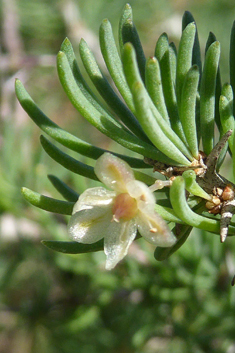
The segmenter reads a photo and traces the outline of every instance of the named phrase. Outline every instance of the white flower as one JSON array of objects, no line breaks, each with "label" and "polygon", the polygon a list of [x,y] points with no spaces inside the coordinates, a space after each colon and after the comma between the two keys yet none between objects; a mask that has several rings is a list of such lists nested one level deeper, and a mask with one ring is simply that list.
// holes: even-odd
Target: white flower
[{"label": "white flower", "polygon": [[73,240],[86,244],[90,244],[98,241],[104,237],[104,251],[107,257],[106,264],[106,269],[112,269],[127,253],[129,247],[135,238],[138,230],[141,235],[149,242],[157,246],[164,247],[172,246],[176,240],[175,236],[171,233],[165,221],[154,211],[155,201],[154,195],[144,183],[139,181],[135,180],[133,172],[127,163],[109,153],[104,153],[97,161],[94,169],[97,176],[111,191],[101,187],[96,187],[88,189],[80,196],[74,207],[72,216],[68,224],[69,233]]}]

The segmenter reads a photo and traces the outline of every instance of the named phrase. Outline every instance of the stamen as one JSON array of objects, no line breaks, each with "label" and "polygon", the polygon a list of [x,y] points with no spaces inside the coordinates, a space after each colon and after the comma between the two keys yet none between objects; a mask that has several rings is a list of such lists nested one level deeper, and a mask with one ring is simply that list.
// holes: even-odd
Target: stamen
[{"label": "stamen", "polygon": [[160,180],[156,180],[154,184],[149,187],[150,191],[153,192],[157,190],[161,189],[165,187],[170,187],[172,183],[172,181],[170,180],[164,181]]},{"label": "stamen", "polygon": [[115,222],[119,223],[119,219],[117,218],[116,218],[115,214],[114,214],[111,220],[111,222]]}]

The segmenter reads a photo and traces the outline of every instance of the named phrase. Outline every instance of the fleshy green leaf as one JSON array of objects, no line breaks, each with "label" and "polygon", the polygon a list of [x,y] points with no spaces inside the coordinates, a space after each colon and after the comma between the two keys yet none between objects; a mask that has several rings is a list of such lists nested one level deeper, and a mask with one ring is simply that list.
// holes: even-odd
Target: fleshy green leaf
[{"label": "fleshy green leaf", "polygon": [[142,172],[135,170],[133,170],[135,178],[136,179],[143,182],[148,185],[150,186],[150,185],[154,184],[154,183],[156,179],[153,177]]},{"label": "fleshy green leaf", "polygon": [[[166,248],[162,248],[158,247],[155,249],[154,256],[156,260],[161,261],[165,260],[171,256],[174,253],[184,244],[191,232],[193,228],[193,227],[186,224],[179,224],[178,222],[172,230],[173,234],[177,237],[177,242],[171,247]],[[198,204],[198,202],[195,202],[195,206],[191,206],[193,210],[194,211],[200,213],[202,212],[204,207],[202,202]],[[181,219],[181,223],[183,223],[182,221]]]},{"label": "fleshy green leaf", "polygon": [[113,35],[112,28],[110,23],[106,18],[102,23],[100,27],[99,38],[100,36],[100,45],[101,51],[110,74],[115,84],[125,101],[130,110],[134,113],[135,110],[134,107],[132,95],[126,81],[121,60],[117,49]]},{"label": "fleshy green leaf", "polygon": [[164,206],[164,207],[158,204],[155,205],[155,210],[162,218],[168,222],[172,222],[182,224],[180,223],[184,223],[183,221],[176,216],[176,214],[173,209]]},{"label": "fleshy green leaf", "polygon": [[[83,155],[93,159],[98,159],[103,153],[108,151],[104,149],[96,147],[88,143],[69,133],[61,128],[56,124],[49,119],[37,106],[28,93],[25,89],[22,83],[17,79],[15,84],[16,94],[19,101],[23,108],[34,122],[38,125],[40,129],[46,133],[55,140],[63,145],[68,148]],[[138,168],[144,168],[148,167],[142,160],[114,153],[112,153],[120,158],[124,159],[131,167]]]},{"label": "fleshy green leaf", "polygon": [[[197,27],[196,29],[195,39],[194,41],[192,57],[192,65],[197,65],[199,69],[200,75],[202,71],[201,53],[199,41]],[[189,11],[185,11],[185,12],[182,19],[182,30],[184,30],[190,22],[191,23],[195,23],[194,17],[192,15]]]},{"label": "fleshy green leaf", "polygon": [[[221,81],[220,68],[218,67],[216,80],[215,97],[215,121],[217,125],[220,132],[221,134],[221,125],[219,109],[219,103],[222,87]],[[211,44],[217,41],[216,37],[213,32],[210,32],[207,40],[206,45],[205,51],[206,53]]]},{"label": "fleshy green leaf", "polygon": [[187,191],[196,196],[203,198],[207,200],[211,200],[211,198],[199,185],[196,181],[196,175],[194,171],[192,170],[186,170],[182,175],[182,176],[184,179],[185,183],[185,187]]},{"label": "fleshy green leaf", "polygon": [[171,74],[173,82],[174,86],[175,85],[176,79],[177,60],[177,49],[173,41],[169,45],[169,56],[170,60]]},{"label": "fleshy green leaf", "polygon": [[160,67],[158,61],[155,57],[152,57],[147,60],[146,67],[146,72],[145,76],[146,80],[146,88],[151,98],[157,109],[161,115],[166,121],[170,126],[170,123],[166,106],[163,92],[161,76]]},{"label": "fleshy green leaf", "polygon": [[82,60],[85,68],[91,80],[100,94],[108,105],[128,128],[135,134],[144,141],[149,142],[148,138],[146,136],[140,126],[136,118],[116,94],[111,86],[108,81],[101,72],[97,63],[93,55],[86,42],[82,39],[79,46],[80,54]]},{"label": "fleshy green leaf", "polygon": [[[169,153],[163,152],[164,146],[158,147],[163,144],[163,140],[159,140],[158,135],[163,135],[165,140],[165,145],[167,140],[169,141],[169,145],[173,145],[178,154],[179,154],[181,150],[181,161],[184,154],[188,158],[192,160],[193,158],[188,149],[180,139],[174,132],[173,130],[169,128],[169,124],[164,120],[156,108],[151,100],[140,76],[136,61],[135,52],[133,47],[130,43],[126,43],[124,47],[123,52],[123,58],[124,70],[127,80],[129,86],[132,92],[134,100],[136,111],[136,115],[143,129],[153,143],[161,152],[165,154],[169,157]],[[140,104],[145,103],[145,108]],[[141,98],[138,100],[138,93]],[[169,158],[173,159],[173,155]],[[146,117],[144,119],[142,114]],[[175,159],[179,163],[179,162]]]},{"label": "fleshy green leaf", "polygon": [[[185,195],[185,182],[183,178],[179,176],[174,179],[172,185],[170,189],[170,199],[174,210],[177,216],[188,225],[214,233],[219,234],[220,232],[220,221],[218,220],[199,215],[191,210],[187,203]],[[229,234],[235,234],[235,226],[229,226]]]},{"label": "fleshy green leaf", "polygon": [[22,193],[25,199],[33,205],[46,211],[52,212],[55,213],[67,215],[71,215],[73,210],[74,202],[71,202],[63,201],[55,199],[42,195],[27,188],[23,187],[22,189]]},{"label": "fleshy green leaf", "polygon": [[43,136],[41,136],[40,139],[42,146],[49,156],[67,169],[75,173],[89,178],[94,180],[98,180],[98,179],[94,172],[94,168],[83,163],[77,160],[63,152]]},{"label": "fleshy green leaf", "polygon": [[193,66],[188,72],[185,78],[181,94],[181,108],[180,112],[181,120],[184,132],[186,138],[191,152],[193,156],[197,159],[198,157],[198,143],[197,138],[196,115],[196,102],[197,92],[199,80],[199,71],[197,66]]},{"label": "fleshy green leaf", "polygon": [[144,130],[150,139],[157,148],[169,158],[173,159],[177,163],[183,165],[190,165],[190,161],[186,159],[186,157],[182,154],[171,140],[167,138],[167,137],[163,132],[156,120],[152,112],[149,107],[149,100],[146,96],[145,92],[141,83],[137,82],[132,88],[133,96],[136,109],[136,113],[139,120]]},{"label": "fleshy green leaf", "polygon": [[[229,58],[230,70],[230,82],[233,89],[233,92],[235,92],[235,21],[234,21],[231,32],[230,43],[230,54]],[[233,110],[233,114],[235,117],[235,105],[234,103]]]},{"label": "fleshy green leaf", "polygon": [[196,28],[195,23],[189,23],[185,29],[183,30],[179,45],[178,53],[177,58],[176,84],[176,93],[178,106],[181,107],[181,103],[182,97],[181,97],[184,81],[187,74],[192,65],[192,56],[194,41],[195,40]]},{"label": "fleshy green leaf", "polygon": [[119,33],[120,43],[121,52],[125,43],[131,43],[135,49],[136,53],[138,66],[142,80],[145,81],[145,68],[146,60],[139,36],[135,26],[133,22],[133,18],[131,6],[128,4],[126,4],[123,14],[121,18],[119,29],[120,35]]},{"label": "fleshy green leaf", "polygon": [[[79,161],[70,156],[63,152],[59,149],[43,136],[41,136],[40,139],[42,146],[49,156],[67,169],[75,173],[86,177],[90,179],[97,180],[98,179],[94,171],[94,168]],[[148,185],[152,185],[155,181],[155,178],[139,171],[134,171],[135,179],[142,181]],[[59,186],[61,191],[62,185],[58,186],[58,179],[56,182],[57,187]],[[77,195],[75,193],[74,197]]]},{"label": "fleshy green leaf", "polygon": [[233,151],[234,134],[234,130],[235,124],[234,125],[233,106],[233,94],[232,87],[228,84],[223,85],[222,94],[220,97],[219,107],[220,113],[220,117],[222,128],[222,134],[225,134],[227,131],[232,130],[232,135],[229,137],[228,142],[231,151]]},{"label": "fleshy green leaf", "polygon": [[103,239],[93,244],[83,244],[76,242],[56,241],[51,241],[45,240],[41,243],[50,249],[53,250],[57,252],[68,254],[77,254],[93,252],[99,251],[103,250]]},{"label": "fleshy green leaf", "polygon": [[210,45],[207,51],[202,75],[200,93],[200,103],[201,125],[201,129],[203,148],[204,152],[208,155],[212,151],[214,144],[214,129],[215,107],[215,93],[217,74],[218,67],[220,54],[220,44],[216,41]]},{"label": "fleshy green leaf", "polygon": [[156,44],[155,53],[156,58],[158,59],[161,71],[161,77],[163,89],[164,97],[168,113],[173,131],[177,134],[184,143],[187,144],[184,134],[181,122],[179,118],[179,113],[178,109],[175,89],[176,69],[175,57],[172,59],[172,50],[169,45],[168,40],[167,34],[163,33],[159,38]]},{"label": "fleshy green leaf", "polygon": [[66,200],[71,202],[75,202],[78,200],[79,194],[77,193],[67,185],[61,180],[57,177],[53,175],[48,175],[48,178],[52,184],[56,189]]},{"label": "fleshy green leaf", "polygon": [[92,106],[82,93],[78,87],[75,81],[69,64],[65,54],[61,51],[58,55],[58,73],[63,87],[69,98],[75,107],[88,121],[100,131],[118,143],[127,148],[133,151],[141,154],[148,157],[157,159],[161,158],[159,152],[152,146],[146,143],[135,136],[131,134],[129,134],[126,130],[122,128],[120,124],[112,119],[108,115],[102,114]]},{"label": "fleshy green leaf", "polygon": [[[185,225],[180,225],[180,233],[181,234],[177,235],[177,240],[176,244],[171,247],[166,248],[162,248],[158,247],[155,249],[154,256],[157,261],[163,261],[167,259],[174,253],[184,244],[191,232],[193,227]],[[175,234],[176,234],[176,227],[171,231]],[[178,230],[179,229],[179,225],[177,225]]]},{"label": "fleshy green leaf", "polygon": [[74,53],[72,45],[67,37],[66,37],[61,46],[61,50],[66,56],[75,81],[79,89],[86,98],[101,114],[103,113],[107,113],[107,109],[98,97],[92,91],[83,77],[79,68],[79,66]]}]

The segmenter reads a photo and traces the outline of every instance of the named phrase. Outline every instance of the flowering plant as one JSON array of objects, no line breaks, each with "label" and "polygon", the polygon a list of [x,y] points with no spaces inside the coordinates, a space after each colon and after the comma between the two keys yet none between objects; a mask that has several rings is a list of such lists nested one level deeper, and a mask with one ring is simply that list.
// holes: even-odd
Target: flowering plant
[{"label": "flowering plant", "polygon": [[[235,84],[235,25],[231,33],[230,58],[230,84],[226,83],[222,86],[219,69],[220,44],[211,32],[208,38],[204,63],[202,67],[200,48],[195,20],[189,12],[185,12],[182,23],[182,34],[177,52],[174,43],[169,43],[166,33],[162,34],[157,42],[154,55],[146,60],[133,20],[131,7],[127,3],[121,16],[119,32],[120,57],[113,35],[111,26],[108,20],[103,21],[100,28],[100,48],[110,75],[120,95],[115,90],[102,73],[91,51],[85,41],[81,40],[79,48],[82,61],[91,80],[107,104],[108,108],[93,93],[81,74],[70,42],[66,38],[57,57],[58,73],[62,86],[75,108],[94,126],[104,134],[132,152],[138,153],[140,157],[136,158],[112,153],[91,145],[67,132],[51,121],[36,105],[19,80],[16,81],[16,94],[22,106],[37,125],[52,138],[64,146],[85,156],[97,160],[95,168],[84,164],[63,152],[42,135],[41,143],[46,152],[56,161],[71,171],[92,179],[99,180],[113,191],[109,191],[101,187],[86,190],[77,201],[78,195],[60,180],[50,175],[50,180],[67,201],[57,200],[40,195],[26,188],[22,190],[24,197],[34,205],[49,211],[70,215],[73,214],[69,223],[69,232],[75,242],[44,241],[45,245],[57,251],[68,253],[77,253],[101,250],[104,246],[107,257],[107,268],[111,268],[126,255],[126,251],[138,232],[157,247],[154,255],[157,260],[163,260],[172,254],[185,242],[193,227],[219,234],[223,243],[228,235],[234,235],[235,225],[231,220],[235,211],[234,184],[219,174],[219,169],[227,152],[234,158],[234,115],[233,92]],[[148,174],[138,171],[150,167],[168,180],[155,182]],[[165,192],[165,199],[155,204],[153,193],[160,188]],[[202,151],[198,148],[202,142]],[[214,133],[217,125],[218,134]]]}]

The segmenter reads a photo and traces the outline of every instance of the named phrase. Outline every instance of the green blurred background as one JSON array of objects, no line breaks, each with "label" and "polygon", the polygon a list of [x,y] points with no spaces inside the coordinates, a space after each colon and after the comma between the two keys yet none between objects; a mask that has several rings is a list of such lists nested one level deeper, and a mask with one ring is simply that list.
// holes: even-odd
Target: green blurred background
[{"label": "green blurred background", "polygon": [[[141,240],[134,243],[124,261],[111,272],[104,271],[105,258],[103,252],[73,256],[54,253],[41,245],[40,240],[45,239],[68,240],[66,229],[66,217],[47,213],[26,203],[19,192],[22,185],[44,194],[60,198],[45,175],[52,172],[80,192],[95,184],[67,171],[50,159],[40,147],[39,140],[40,131],[30,120],[14,98],[14,78],[20,78],[38,105],[53,121],[87,141],[99,146],[115,150],[117,146],[87,124],[71,105],[61,87],[56,72],[56,55],[64,38],[69,37],[77,54],[79,41],[82,36],[91,47],[104,71],[104,65],[99,51],[98,38],[99,25],[103,18],[109,18],[117,37],[118,21],[125,1],[121,0],[2,0],[0,4],[0,59],[1,101],[0,136],[0,353],[7,353],[163,353],[235,352],[235,287],[231,287],[230,283],[235,271],[235,239],[229,239],[221,246],[218,236],[202,232],[194,231],[184,246],[166,262],[156,262],[153,256],[154,247]],[[203,54],[209,31],[213,31],[222,45],[221,68],[223,82],[228,81],[228,56],[230,31],[235,15],[234,0],[130,0],[133,9],[134,19],[147,56],[153,55],[156,40],[164,30],[177,45],[181,29],[181,19],[185,10],[191,11],[197,22]],[[231,175],[228,162],[223,170],[227,178]],[[74,154],[80,160],[92,163],[84,157]]]}]

